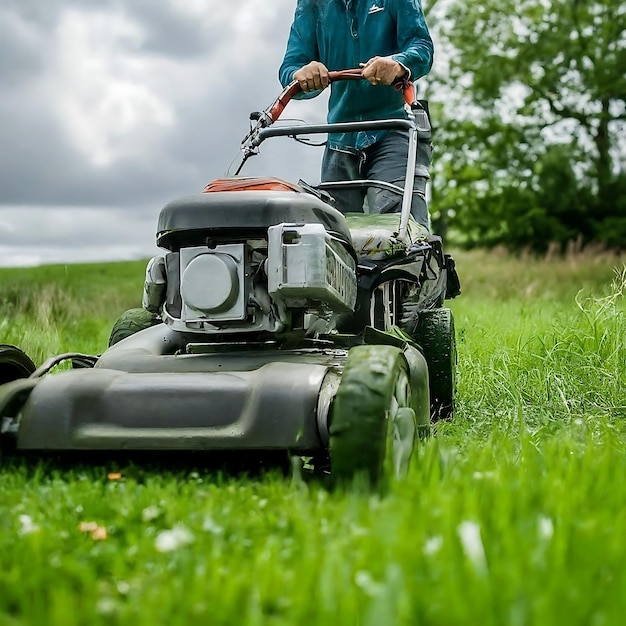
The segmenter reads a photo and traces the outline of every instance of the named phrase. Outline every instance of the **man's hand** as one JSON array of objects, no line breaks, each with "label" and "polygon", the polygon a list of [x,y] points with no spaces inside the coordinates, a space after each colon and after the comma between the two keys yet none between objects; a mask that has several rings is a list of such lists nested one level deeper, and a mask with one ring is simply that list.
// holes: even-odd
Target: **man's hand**
[{"label": "man's hand", "polygon": [[325,65],[317,61],[313,61],[295,72],[293,78],[298,81],[303,92],[308,92],[320,90],[326,88],[329,84],[329,72]]},{"label": "man's hand", "polygon": [[397,80],[406,74],[406,69],[398,62],[389,57],[381,57],[377,56],[372,58],[365,63],[361,63],[359,67],[363,68],[362,75],[369,82],[373,85],[391,85]]}]

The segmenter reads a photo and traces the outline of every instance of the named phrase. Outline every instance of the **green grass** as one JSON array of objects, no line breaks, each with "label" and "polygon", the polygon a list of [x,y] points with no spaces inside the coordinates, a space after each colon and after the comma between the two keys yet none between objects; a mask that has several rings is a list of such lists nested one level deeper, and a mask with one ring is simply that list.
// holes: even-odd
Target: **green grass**
[{"label": "green grass", "polygon": [[[459,406],[455,420],[438,426],[436,436],[423,445],[410,477],[384,498],[357,492],[329,492],[320,485],[271,474],[254,479],[189,468],[157,470],[142,466],[82,466],[72,469],[5,459],[0,470],[0,624],[360,624],[494,624],[622,624],[626,606],[626,346],[624,259],[583,255],[560,260],[515,259],[501,254],[455,253],[464,294],[453,302],[459,346]],[[0,271],[0,342],[22,345],[38,363],[53,353],[75,350],[96,353],[103,351],[111,325],[121,310],[140,304],[144,263],[60,267]],[[94,522],[108,534],[101,541],[78,529],[82,522]],[[106,478],[112,470],[121,471],[121,481]]]}]

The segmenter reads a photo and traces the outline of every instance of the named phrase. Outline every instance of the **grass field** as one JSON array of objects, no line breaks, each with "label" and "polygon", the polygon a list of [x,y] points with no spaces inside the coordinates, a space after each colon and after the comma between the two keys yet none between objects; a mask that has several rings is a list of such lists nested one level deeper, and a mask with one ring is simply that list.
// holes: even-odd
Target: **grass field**
[{"label": "grass field", "polygon": [[[455,256],[464,294],[450,303],[456,318],[459,355],[458,411],[454,421],[438,425],[435,436],[423,444],[410,477],[384,498],[357,492],[329,492],[317,483],[291,480],[277,474],[251,479],[181,467],[161,471],[139,466],[81,466],[72,470],[5,459],[0,467],[0,625],[157,624],[293,624],[432,625],[623,624],[626,611],[626,293],[625,258],[580,255],[558,260],[516,259],[497,253],[459,252]],[[139,304],[144,270],[143,262],[0,270],[0,342],[22,346],[38,364],[49,355],[67,351],[102,352],[113,321],[122,310]]]}]

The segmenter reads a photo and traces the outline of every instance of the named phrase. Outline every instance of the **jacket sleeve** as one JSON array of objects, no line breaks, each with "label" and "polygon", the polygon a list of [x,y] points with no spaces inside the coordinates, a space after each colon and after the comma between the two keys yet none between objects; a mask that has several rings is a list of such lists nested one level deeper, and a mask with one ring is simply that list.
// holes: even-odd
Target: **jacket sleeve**
[{"label": "jacket sleeve", "polygon": [[396,0],[396,11],[398,44],[400,52],[391,57],[410,70],[410,78],[414,81],[429,73],[433,63],[434,48],[432,39],[429,32],[421,5],[421,0]]},{"label": "jacket sleeve", "polygon": [[[292,80],[295,72],[312,61],[319,60],[319,54],[316,31],[316,17],[315,0],[298,0],[293,21],[291,27],[285,54],[279,70],[279,80],[282,86],[286,87]],[[315,92],[300,93],[294,98],[299,99],[306,99],[314,97],[320,93],[320,90]]]}]

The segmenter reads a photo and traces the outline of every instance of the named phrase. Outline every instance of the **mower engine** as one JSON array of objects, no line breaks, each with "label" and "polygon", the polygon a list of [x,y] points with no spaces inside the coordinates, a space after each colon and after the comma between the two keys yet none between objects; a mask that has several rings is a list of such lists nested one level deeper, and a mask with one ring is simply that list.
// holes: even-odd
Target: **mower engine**
[{"label": "mower engine", "polygon": [[264,238],[250,232],[248,238],[236,240],[222,237],[209,238],[203,245],[196,245],[198,237],[190,236],[189,243],[151,260],[147,267],[142,307],[151,312],[158,314],[172,330],[190,333],[227,333],[304,331],[309,334],[327,333],[334,328],[336,315],[354,311],[357,293],[356,262],[350,246],[319,223],[281,223],[267,226]]}]

